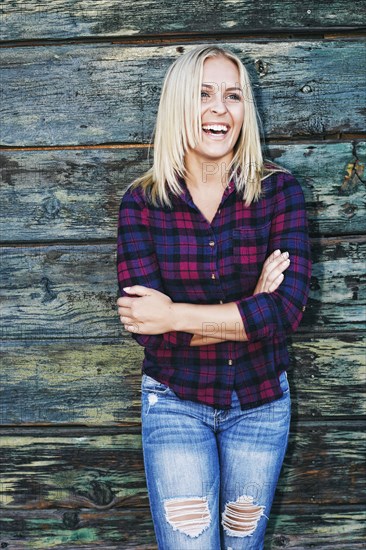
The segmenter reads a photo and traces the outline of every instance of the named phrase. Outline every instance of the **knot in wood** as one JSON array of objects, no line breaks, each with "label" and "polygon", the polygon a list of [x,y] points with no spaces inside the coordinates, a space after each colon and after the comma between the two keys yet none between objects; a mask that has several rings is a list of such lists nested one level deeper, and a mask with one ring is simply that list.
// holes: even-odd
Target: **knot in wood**
[{"label": "knot in wood", "polygon": [[312,92],[313,91],[311,86],[307,84],[303,86],[300,90],[302,93],[307,94]]},{"label": "knot in wood", "polygon": [[68,511],[63,514],[63,523],[67,528],[72,529],[76,528],[79,523],[79,515],[77,511]]},{"label": "knot in wood", "polygon": [[268,63],[267,63],[260,59],[256,59],[258,60],[255,60],[255,66],[256,70],[260,77],[265,76],[268,72]]},{"label": "knot in wood", "polygon": [[57,216],[61,208],[61,204],[59,200],[55,197],[49,197],[43,201],[43,208],[47,218],[53,218]]},{"label": "knot in wood", "polygon": [[274,544],[275,548],[284,548],[288,547],[290,542],[289,538],[286,537],[282,535],[279,536],[274,538]]}]

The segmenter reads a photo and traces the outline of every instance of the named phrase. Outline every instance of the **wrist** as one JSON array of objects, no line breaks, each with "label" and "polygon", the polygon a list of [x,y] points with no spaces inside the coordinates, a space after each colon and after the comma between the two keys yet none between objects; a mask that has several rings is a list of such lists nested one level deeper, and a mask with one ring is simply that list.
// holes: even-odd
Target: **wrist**
[{"label": "wrist", "polygon": [[172,303],[171,306],[171,326],[173,331],[184,331],[183,326],[184,316],[182,310],[182,306],[185,304],[176,303]]}]

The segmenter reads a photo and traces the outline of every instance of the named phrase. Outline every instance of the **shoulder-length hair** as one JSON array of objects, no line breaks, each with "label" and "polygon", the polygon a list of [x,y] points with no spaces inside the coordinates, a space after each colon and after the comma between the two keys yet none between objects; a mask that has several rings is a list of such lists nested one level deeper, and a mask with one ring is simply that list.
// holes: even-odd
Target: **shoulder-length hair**
[{"label": "shoulder-length hair", "polygon": [[261,195],[261,182],[275,172],[290,172],[274,162],[265,162],[262,155],[259,127],[262,127],[247,71],[238,56],[228,50],[214,45],[203,45],[194,48],[179,57],[169,68],[166,74],[162,89],[156,122],[153,134],[154,140],[154,158],[152,167],[140,177],[133,181],[130,187],[134,188],[141,185],[149,201],[155,206],[172,206],[169,196],[169,191],[177,196],[183,191],[178,179],[185,177],[184,155],[188,148],[195,148],[202,138],[201,113],[201,88],[204,62],[207,58],[222,56],[234,62],[238,69],[244,101],[244,112],[243,125],[234,149],[234,154],[229,166],[225,169],[224,178],[234,179],[237,191],[241,193],[246,206],[259,199]]}]

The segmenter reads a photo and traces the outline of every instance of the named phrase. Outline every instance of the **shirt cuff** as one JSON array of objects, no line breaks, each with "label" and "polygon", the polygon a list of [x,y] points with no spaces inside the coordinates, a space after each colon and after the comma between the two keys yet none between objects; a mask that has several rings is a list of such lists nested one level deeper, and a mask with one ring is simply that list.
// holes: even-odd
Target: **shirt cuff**
[{"label": "shirt cuff", "polygon": [[281,320],[279,317],[277,308],[272,297],[269,293],[259,293],[254,296],[237,300],[235,302],[239,310],[247,337],[249,342],[271,337],[277,332],[281,331],[282,325]]}]

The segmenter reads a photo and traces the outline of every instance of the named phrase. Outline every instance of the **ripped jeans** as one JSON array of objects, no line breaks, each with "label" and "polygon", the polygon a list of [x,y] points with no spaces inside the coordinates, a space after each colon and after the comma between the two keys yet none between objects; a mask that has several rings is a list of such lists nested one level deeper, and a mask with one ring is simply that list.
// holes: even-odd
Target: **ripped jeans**
[{"label": "ripped jeans", "polygon": [[287,446],[290,420],[291,401],[287,376],[284,371],[280,377],[283,396],[272,402],[242,412],[235,390],[232,396],[232,406],[230,410],[216,409],[207,405],[178,398],[170,388],[143,373],[141,386],[142,394],[142,406],[141,410],[143,455],[151,512],[159,550],[263,550],[265,531],[277,483]]}]

